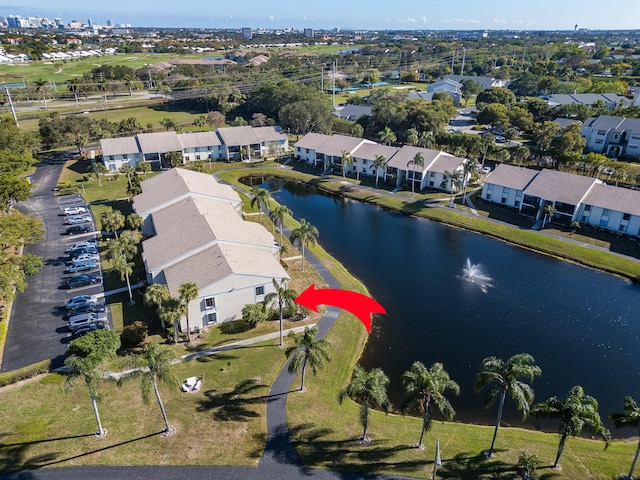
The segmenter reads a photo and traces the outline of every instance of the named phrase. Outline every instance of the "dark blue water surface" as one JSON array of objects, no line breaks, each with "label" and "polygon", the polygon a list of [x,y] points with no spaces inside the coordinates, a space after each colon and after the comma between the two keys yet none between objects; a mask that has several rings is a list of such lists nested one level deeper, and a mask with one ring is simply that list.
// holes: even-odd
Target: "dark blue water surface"
[{"label": "dark blue water surface", "polygon": [[[614,411],[622,411],[624,396],[640,397],[640,288],[619,278],[535,253],[475,234],[429,221],[412,218],[344,199],[317,194],[312,188],[291,184],[271,183],[266,186],[275,191],[274,197],[293,211],[296,218],[304,218],[318,228],[320,244],[366,285],[371,295],[386,308],[388,315],[376,317],[360,364],[366,368],[381,367],[391,379],[390,396],[395,406],[400,404],[402,394],[401,375],[416,359],[428,366],[439,361],[461,387],[461,395],[450,398],[460,421],[486,423],[494,422],[495,409],[482,410],[482,395],[475,393],[473,388],[480,362],[487,356],[507,357],[522,352],[532,354],[544,372],[533,384],[538,402],[554,395],[564,397],[573,385],[580,385],[600,402],[600,414],[604,418]],[[467,260],[482,265],[482,271],[493,279],[493,286],[483,291],[480,286],[463,278],[463,269]],[[505,410],[505,421],[516,424],[521,418],[512,407]]]}]

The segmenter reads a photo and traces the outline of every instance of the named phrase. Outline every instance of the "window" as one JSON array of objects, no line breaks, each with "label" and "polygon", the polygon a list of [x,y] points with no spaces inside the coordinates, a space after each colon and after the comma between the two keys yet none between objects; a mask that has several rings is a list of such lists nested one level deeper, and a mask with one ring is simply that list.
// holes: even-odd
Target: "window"
[{"label": "window", "polygon": [[263,295],[264,295],[264,286],[258,286],[256,287],[255,288],[255,292],[256,296]]},{"label": "window", "polygon": [[599,223],[599,226],[604,227],[606,227],[608,223],[608,218],[602,218]]},{"label": "window", "polygon": [[216,307],[215,301],[215,297],[208,297],[204,299],[205,304],[205,308],[210,309],[215,309]]},{"label": "window", "polygon": [[206,326],[217,323],[217,314],[215,313],[208,313],[205,317],[204,322],[204,326]]},{"label": "window", "polygon": [[196,154],[196,161],[202,160],[201,159],[201,158],[200,154]]},{"label": "window", "polygon": [[611,210],[609,209],[604,209],[603,212],[603,216],[608,216],[606,217],[610,216],[611,212]]},{"label": "window", "polygon": [[487,200],[491,200],[491,195],[489,192],[486,196]]},{"label": "window", "polygon": [[487,191],[489,192],[493,192],[494,188],[494,184],[489,184],[487,187]]},{"label": "window", "polygon": [[584,207],[584,211],[586,212],[590,212],[591,208],[591,205],[585,205]]},{"label": "window", "polygon": [[123,160],[124,162],[128,162],[128,155],[124,154],[123,156]]},{"label": "window", "polygon": [[504,196],[508,196],[510,193],[510,188],[506,187],[503,187],[503,194]]},{"label": "window", "polygon": [[522,191],[517,191],[516,194],[516,198],[521,199],[523,195]]},{"label": "window", "polygon": [[502,197],[502,204],[506,204],[507,200],[507,199],[506,197]]},{"label": "window", "polygon": [[601,144],[604,142],[601,140],[595,140],[595,144]]},{"label": "window", "polygon": [[517,200],[514,202],[514,206],[517,207],[521,206],[520,205],[520,201],[518,200]]},{"label": "window", "polygon": [[619,227],[619,231],[622,232],[624,232],[626,226],[621,224]]},{"label": "window", "polygon": [[630,214],[626,213],[624,213],[623,216],[623,220],[629,221],[630,219]]}]

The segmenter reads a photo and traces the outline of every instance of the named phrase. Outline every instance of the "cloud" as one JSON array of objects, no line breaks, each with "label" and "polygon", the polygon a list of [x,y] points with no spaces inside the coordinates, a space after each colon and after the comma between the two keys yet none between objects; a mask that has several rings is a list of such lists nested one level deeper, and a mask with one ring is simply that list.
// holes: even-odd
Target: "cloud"
[{"label": "cloud", "polygon": [[269,18],[269,20],[273,22],[274,20],[274,16],[271,15],[267,18]]},{"label": "cloud", "polygon": [[426,16],[416,17],[408,17],[404,19],[398,19],[397,21],[400,23],[410,23],[414,24],[419,23],[427,23],[428,20]]},{"label": "cloud", "polygon": [[500,20],[496,18],[494,18],[493,21],[495,23],[500,23],[504,24],[507,22],[504,20]]},{"label": "cloud", "polygon": [[480,21],[476,19],[469,19],[455,18],[451,20],[455,23],[480,23]]}]

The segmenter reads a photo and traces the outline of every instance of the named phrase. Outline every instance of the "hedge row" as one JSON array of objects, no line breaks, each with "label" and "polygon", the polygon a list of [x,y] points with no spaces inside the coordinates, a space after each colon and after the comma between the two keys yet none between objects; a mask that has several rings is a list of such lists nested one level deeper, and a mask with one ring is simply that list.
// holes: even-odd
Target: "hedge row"
[{"label": "hedge row", "polygon": [[19,381],[33,377],[40,374],[51,372],[51,360],[44,360],[42,361],[13,371],[0,374],[0,387],[15,383]]}]

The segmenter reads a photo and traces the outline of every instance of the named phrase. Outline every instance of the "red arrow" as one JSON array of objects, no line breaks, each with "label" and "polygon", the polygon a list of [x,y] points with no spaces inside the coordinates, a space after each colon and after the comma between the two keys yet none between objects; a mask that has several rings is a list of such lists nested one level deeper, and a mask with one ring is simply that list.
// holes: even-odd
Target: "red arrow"
[{"label": "red arrow", "polygon": [[387,314],[386,310],[377,302],[371,298],[358,292],[336,289],[315,289],[315,285],[311,284],[308,288],[297,297],[294,301],[302,306],[317,312],[317,306],[321,304],[334,306],[348,311],[358,317],[365,327],[368,333],[370,333],[371,325],[371,313],[378,313]]}]

